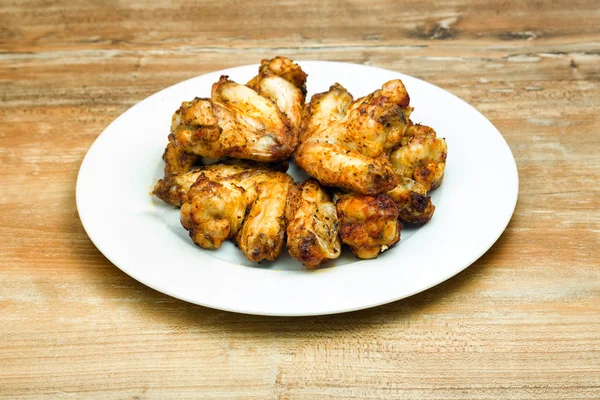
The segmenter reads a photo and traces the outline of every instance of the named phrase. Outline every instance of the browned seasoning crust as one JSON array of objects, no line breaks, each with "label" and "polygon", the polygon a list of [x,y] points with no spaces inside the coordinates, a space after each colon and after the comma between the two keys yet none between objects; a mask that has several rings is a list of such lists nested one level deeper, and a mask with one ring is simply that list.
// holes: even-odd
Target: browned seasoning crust
[{"label": "browned seasoning crust", "polygon": [[435,208],[431,201],[431,199],[424,187],[420,184],[408,178],[401,178],[399,184],[392,190],[386,193],[396,204],[398,208],[398,217],[401,222],[405,223],[422,224],[428,222],[433,215]]},{"label": "browned seasoning crust", "polygon": [[232,175],[238,174],[244,171],[252,169],[264,169],[285,172],[289,166],[287,162],[272,164],[262,164],[246,161],[229,159],[219,162],[219,163],[196,167],[190,171],[184,173],[166,176],[157,182],[152,194],[156,196],[163,201],[174,206],[179,207],[188,200],[187,194],[202,172],[209,179],[217,180]]},{"label": "browned seasoning crust", "polygon": [[201,161],[201,156],[185,151],[182,147],[176,140],[174,134],[170,134],[168,138],[169,140],[162,157],[165,164],[164,172],[165,176],[169,176],[177,174],[181,174],[189,171]]},{"label": "browned seasoning crust", "polygon": [[164,202],[172,205],[178,207],[182,204],[187,201],[187,194],[193,184],[202,173],[202,169],[196,169],[185,173],[172,175],[168,175],[158,181],[155,186],[152,193],[154,195]]}]

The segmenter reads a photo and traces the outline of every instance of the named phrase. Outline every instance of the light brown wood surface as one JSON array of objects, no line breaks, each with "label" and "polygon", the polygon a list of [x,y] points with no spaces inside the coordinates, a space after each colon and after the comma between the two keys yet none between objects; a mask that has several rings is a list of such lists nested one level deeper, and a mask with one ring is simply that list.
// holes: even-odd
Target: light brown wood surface
[{"label": "light brown wood surface", "polygon": [[[189,2],[0,0],[0,218],[0,398],[227,399],[600,399],[600,392],[600,34],[600,3],[596,1],[330,1],[253,1]],[[497,243],[470,268],[437,287],[407,299],[372,309],[340,315],[305,318],[274,318],[232,314],[182,302],[143,286],[114,267],[90,242],[78,218],[75,202],[76,174],[87,149],[108,124],[129,107],[162,88],[209,71],[256,62],[278,54],[299,59],[346,61],[391,69],[422,78],[460,96],[483,113],[503,133],[518,163],[521,193],[512,221]]]}]

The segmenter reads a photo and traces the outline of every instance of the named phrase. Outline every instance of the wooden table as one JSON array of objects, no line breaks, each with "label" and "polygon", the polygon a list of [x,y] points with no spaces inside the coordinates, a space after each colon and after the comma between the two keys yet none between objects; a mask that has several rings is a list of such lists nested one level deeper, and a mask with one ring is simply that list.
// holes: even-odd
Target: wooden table
[{"label": "wooden table", "polygon": [[[1,232],[0,259],[0,398],[155,399],[177,398],[286,399],[600,399],[600,192],[600,4],[596,1],[505,1],[309,2],[225,1],[193,5],[189,2],[145,2],[2,0],[0,11],[0,81]],[[467,270],[433,289],[404,300],[373,309],[339,315],[308,318],[268,318],[217,311],[179,301],[143,286],[114,267],[90,242],[78,218],[74,197],[77,171],[90,144],[115,117],[153,92],[185,79],[214,70],[251,63],[274,55],[375,65],[419,77],[457,94],[485,114],[502,132],[515,155],[520,173],[520,196],[513,219],[495,246]]]}]

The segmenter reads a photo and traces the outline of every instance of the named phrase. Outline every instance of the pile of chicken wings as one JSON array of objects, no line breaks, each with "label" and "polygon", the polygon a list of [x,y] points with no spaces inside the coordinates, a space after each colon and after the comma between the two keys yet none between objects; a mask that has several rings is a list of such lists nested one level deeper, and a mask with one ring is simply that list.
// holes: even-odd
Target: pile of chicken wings
[{"label": "pile of chicken wings", "polygon": [[[165,175],[155,186],[153,194],[165,202],[181,208],[181,222],[195,244],[206,249],[218,249],[225,240],[232,239],[250,261],[275,260],[281,253],[285,244],[290,255],[311,269],[340,256],[342,244],[346,244],[357,257],[364,259],[374,258],[398,242],[403,223],[422,224],[430,220],[435,208],[427,193],[440,185],[443,179],[447,150],[446,142],[430,127],[413,123],[410,119],[412,109],[409,96],[401,80],[391,80],[367,96],[356,99],[337,82],[326,92],[313,95],[309,103],[305,103],[307,74],[296,64],[283,56],[261,62],[258,74],[245,85],[231,81],[227,75],[212,85],[211,98],[197,98],[183,103],[173,116],[169,140],[164,153]],[[312,178],[296,184],[286,172],[291,159]],[[216,163],[202,165],[205,159],[219,159]]]}]

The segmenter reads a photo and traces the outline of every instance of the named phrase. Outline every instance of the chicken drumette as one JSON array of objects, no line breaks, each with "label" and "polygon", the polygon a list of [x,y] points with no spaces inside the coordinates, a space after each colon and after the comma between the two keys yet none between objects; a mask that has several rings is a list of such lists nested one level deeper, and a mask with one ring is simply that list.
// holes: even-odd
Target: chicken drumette
[{"label": "chicken drumette", "polygon": [[447,145],[444,139],[436,137],[436,133],[431,127],[422,125],[412,125],[407,129],[399,147],[391,153],[390,159],[395,172],[399,175],[406,178],[413,179],[428,191],[436,188],[440,185],[443,178],[447,153]]},{"label": "chicken drumette", "polygon": [[375,258],[380,252],[384,251],[398,242],[400,238],[401,224],[398,220],[398,208],[390,197],[384,194],[374,195],[338,194],[336,204],[340,226],[340,238],[343,243],[347,244],[356,256],[363,259]]},{"label": "chicken drumette", "polygon": [[425,223],[430,220],[436,207],[431,203],[431,199],[426,190],[422,185],[412,179],[401,177],[398,185],[390,191],[386,193],[396,204],[399,212],[398,217],[401,222],[406,223],[420,224]]}]

